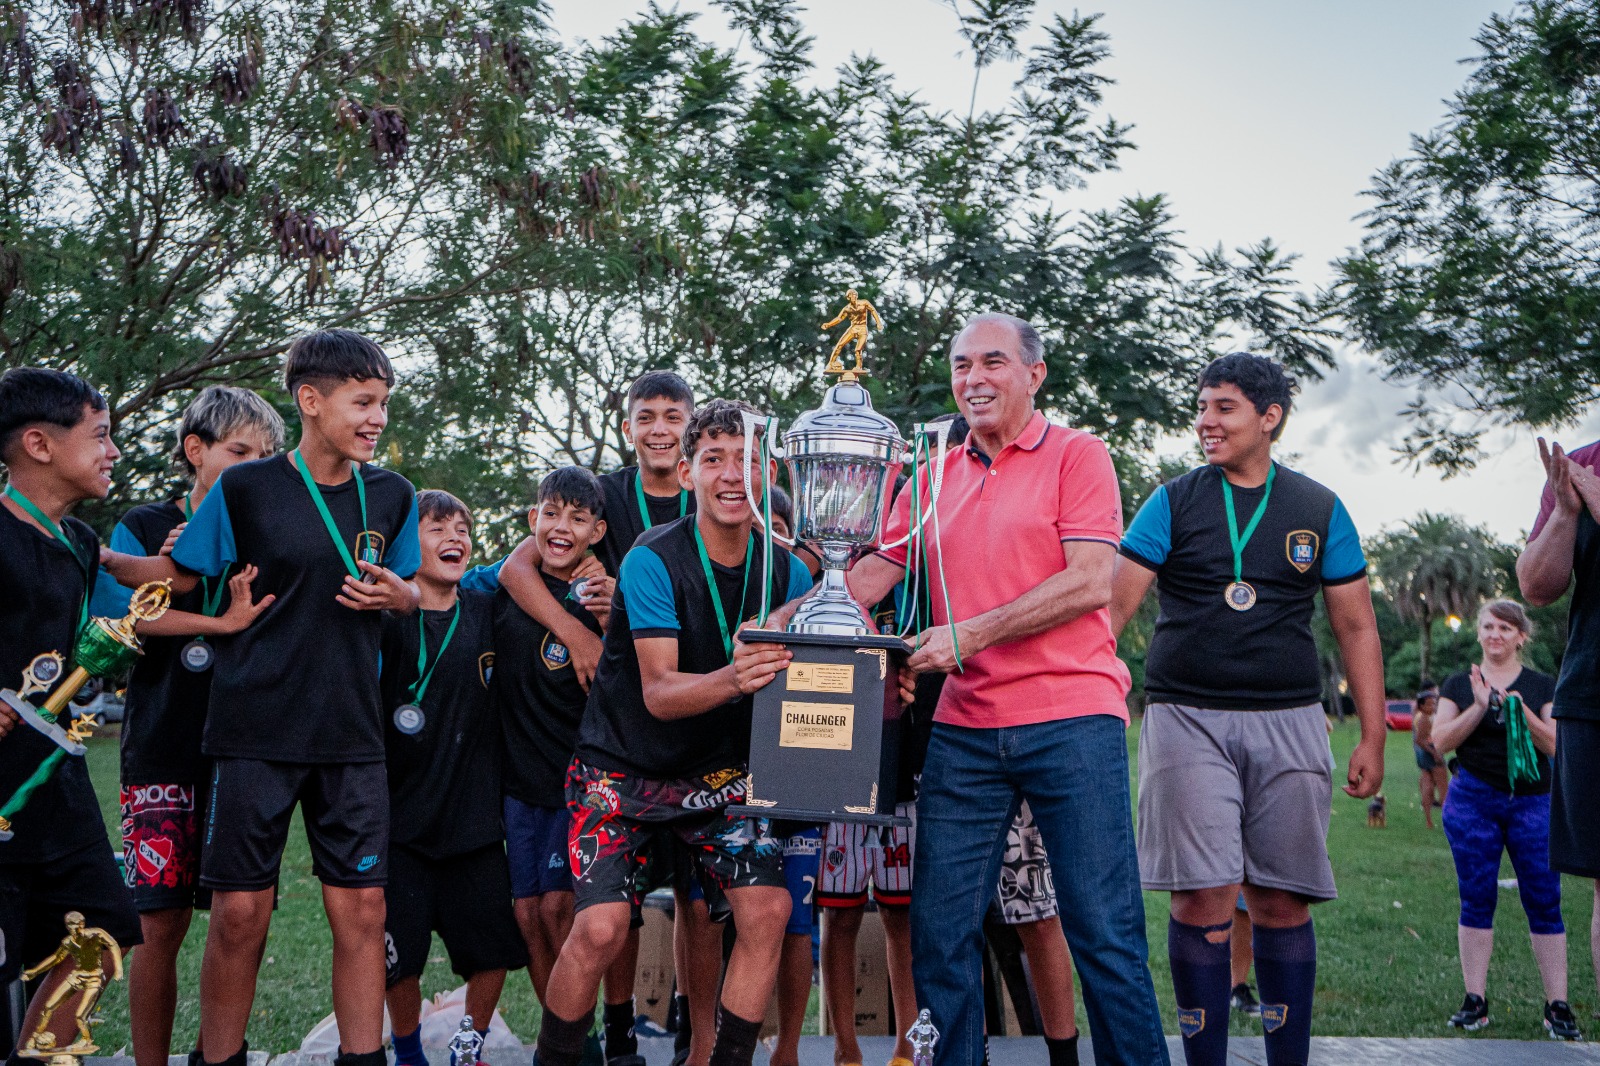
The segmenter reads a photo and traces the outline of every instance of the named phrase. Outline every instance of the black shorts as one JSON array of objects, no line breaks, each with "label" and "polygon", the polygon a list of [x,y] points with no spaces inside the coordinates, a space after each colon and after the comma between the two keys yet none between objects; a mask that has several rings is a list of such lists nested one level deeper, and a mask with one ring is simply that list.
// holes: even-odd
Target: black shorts
[{"label": "black shorts", "polygon": [[429,858],[403,845],[390,848],[386,888],[386,983],[389,988],[405,978],[421,976],[428,960],[434,931],[442,938],[453,971],[464,980],[484,971],[520,969],[528,964],[525,945],[513,913],[509,867],[505,847],[497,842],[461,855],[440,859]]},{"label": "black shorts", "polygon": [[656,781],[600,770],[574,759],[568,774],[567,793],[574,816],[569,845],[577,911],[602,903],[638,901],[637,877],[644,865],[645,847],[659,841],[658,847],[676,838],[698,863],[704,885],[723,891],[756,886],[787,888],[782,865],[782,850],[765,820],[728,814],[727,807],[744,799],[747,778],[735,770],[724,770],[701,777]]},{"label": "black shorts", "polygon": [[387,875],[389,801],[385,763],[302,764],[220,757],[214,761],[207,805],[200,883],[206,888],[227,891],[256,891],[275,887],[294,808],[300,802],[313,858],[313,872],[326,886],[351,888],[384,886]]},{"label": "black shorts", "polygon": [[82,913],[88,926],[103,929],[115,939],[124,952],[142,942],[140,919],[107,840],[101,840],[57,858],[34,863],[19,863],[0,866],[0,985],[8,984],[19,976],[22,970],[50,956],[66,934],[64,917],[70,910]]},{"label": "black shorts", "polygon": [[1600,878],[1600,821],[1595,817],[1600,805],[1600,737],[1600,721],[1570,718],[1557,719],[1557,733],[1550,815],[1550,866],[1558,872],[1589,878]]}]

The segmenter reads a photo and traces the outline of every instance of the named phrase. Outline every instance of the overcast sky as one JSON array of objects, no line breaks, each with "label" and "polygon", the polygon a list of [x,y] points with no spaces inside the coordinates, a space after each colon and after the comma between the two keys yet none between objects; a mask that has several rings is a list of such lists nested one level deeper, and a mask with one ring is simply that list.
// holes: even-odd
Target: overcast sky
[{"label": "overcast sky", "polygon": [[[1098,177],[1064,203],[1094,209],[1131,194],[1165,193],[1192,247],[1237,246],[1268,237],[1301,257],[1300,278],[1309,285],[1329,280],[1329,262],[1359,241],[1363,191],[1371,174],[1406,149],[1410,135],[1438,124],[1476,49],[1472,38],[1489,15],[1510,3],[1481,0],[1131,0],[1077,5],[1041,0],[1036,26],[1054,12],[1102,10],[1113,54],[1102,69],[1117,82],[1107,90],[1105,112],[1132,126],[1136,149],[1122,155],[1122,170]],[[1505,432],[1493,437],[1492,456],[1472,474],[1447,481],[1395,465],[1393,447],[1404,431],[1397,414],[1413,393],[1381,381],[1362,352],[1346,350],[1338,373],[1306,390],[1281,444],[1303,470],[1341,494],[1363,534],[1393,525],[1425,509],[1454,512],[1513,540],[1531,525],[1543,479],[1531,434]],[[939,107],[965,112],[972,75],[949,5],[938,0],[808,0],[806,20],[819,66],[830,69],[855,52],[872,52],[908,87]],[[563,36],[599,39],[646,5],[640,0],[551,0],[555,26]],[[731,45],[723,17],[702,0],[682,0],[681,10],[705,12],[699,31]],[[999,103],[1008,91],[1015,70],[997,67],[985,72],[979,102]],[[1600,437],[1600,412],[1591,411],[1585,425],[1561,435],[1573,445]],[[1164,450],[1185,451],[1188,442],[1175,439]]]}]

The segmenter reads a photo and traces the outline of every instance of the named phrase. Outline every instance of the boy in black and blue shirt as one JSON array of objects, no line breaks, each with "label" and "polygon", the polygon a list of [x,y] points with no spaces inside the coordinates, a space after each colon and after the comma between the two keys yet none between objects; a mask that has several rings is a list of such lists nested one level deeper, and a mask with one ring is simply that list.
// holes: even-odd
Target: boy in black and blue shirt
[{"label": "boy in black and blue shirt", "polygon": [[[768,585],[760,543],[752,534],[753,514],[745,494],[743,405],[716,399],[694,413],[683,432],[679,484],[695,493],[698,512],[646,532],[623,562],[601,662],[586,706],[568,784],[568,799],[576,818],[569,841],[578,915],[552,975],[534,1059],[543,1066],[577,1066],[601,975],[626,938],[639,852],[649,841],[670,835],[688,845],[707,881],[727,897],[740,931],[723,984],[721,1022],[711,1057],[712,1066],[749,1066],[776,974],[776,963],[790,908],[778,847],[763,820],[732,816],[725,809],[744,798],[752,695],[786,666],[790,655],[778,645],[736,642],[735,631],[766,602],[775,607],[810,590],[810,572],[786,552],[774,551]],[[749,471],[758,490],[765,471]]]},{"label": "boy in black and blue shirt", "polygon": [[[8,600],[0,616],[0,687],[17,690],[32,659],[52,650],[70,658],[79,632],[92,614],[123,616],[127,599],[110,580],[96,580],[100,544],[92,528],[67,514],[80,501],[105,498],[111,486],[111,469],[119,453],[110,436],[110,413],[102,396],[80,378],[51,370],[19,367],[0,375],[0,457],[8,477],[0,501],[0,583]],[[27,962],[49,956],[61,941],[64,913],[78,910],[89,925],[105,929],[125,950],[142,941],[138,916],[117,868],[84,758],[68,756],[10,820],[13,838],[0,843],[0,986],[15,980]],[[58,747],[44,734],[20,723],[16,713],[0,704],[0,803],[9,798]],[[37,997],[26,1021],[7,1017],[9,1032],[29,1032],[46,997]]]},{"label": "boy in black and blue shirt", "polygon": [[[388,955],[387,994],[397,1064],[427,1066],[420,1039],[421,976],[428,960],[434,931],[440,935],[454,972],[466,982],[466,1009],[481,1035],[486,1035],[508,972],[526,964],[511,906],[511,884],[501,820],[500,727],[490,694],[499,634],[491,595],[458,588],[472,548],[472,516],[464,503],[446,491],[428,490],[417,493],[421,563],[415,578],[422,598],[416,614],[384,613],[382,680],[391,822],[386,886]],[[525,649],[513,641],[505,644],[514,663]]]},{"label": "boy in black and blue shirt", "polygon": [[270,920],[278,869],[294,808],[301,803],[334,940],[333,975],[343,1066],[381,1066],[385,950],[383,922],[389,819],[383,710],[378,680],[382,610],[413,612],[419,595],[407,582],[419,565],[414,488],[401,476],[369,465],[385,424],[394,373],[387,357],[373,341],[347,330],[324,330],[297,338],[286,356],[285,384],[299,407],[304,432],[296,450],[285,456],[241,464],[226,470],[176,543],[170,558],[109,557],[106,565],[125,585],[160,576],[218,577],[235,562],[259,568],[253,592],[277,597],[251,628],[218,641],[202,751],[213,760],[200,883],[214,894],[201,980],[201,1042],[206,1062],[243,1066],[256,974]]}]

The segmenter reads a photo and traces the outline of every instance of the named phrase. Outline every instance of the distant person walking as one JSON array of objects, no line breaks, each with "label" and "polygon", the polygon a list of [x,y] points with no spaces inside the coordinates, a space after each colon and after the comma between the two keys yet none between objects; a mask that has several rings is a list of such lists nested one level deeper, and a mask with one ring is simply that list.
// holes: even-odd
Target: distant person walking
[{"label": "distant person walking", "polygon": [[1433,737],[1438,753],[1458,752],[1457,776],[1444,805],[1442,820],[1457,870],[1461,907],[1457,937],[1466,992],[1461,1008],[1449,1019],[1449,1026],[1471,1031],[1489,1024],[1486,983],[1493,943],[1493,924],[1502,854],[1509,853],[1545,992],[1544,1024],[1552,1037],[1569,1041],[1582,1038],[1567,999],[1566,937],[1560,907],[1560,878],[1549,866],[1551,755],[1555,750],[1555,728],[1551,715],[1556,680],[1522,665],[1520,654],[1533,629],[1522,605],[1501,598],[1484,605],[1478,616],[1478,637],[1483,654],[1481,663],[1447,679],[1441,687]]},{"label": "distant person walking", "polygon": [[1442,809],[1448,793],[1449,775],[1433,739],[1433,731],[1439,698],[1438,686],[1425,680],[1417,697],[1412,729],[1414,754],[1419,772],[1419,790],[1426,828],[1434,828],[1432,812],[1436,806]]},{"label": "distant person walking", "polygon": [[[1516,567],[1523,598],[1537,607],[1555,602],[1572,586],[1567,645],[1554,697],[1554,716],[1558,723],[1551,802],[1550,865],[1557,871],[1593,879],[1600,876],[1600,822],[1594,815],[1600,804],[1600,475],[1600,442],[1591,443],[1567,456],[1558,444],[1547,447],[1542,437],[1537,444],[1548,478],[1528,544]],[[1591,950],[1600,973],[1600,887],[1597,883],[1594,917],[1591,927]]]}]

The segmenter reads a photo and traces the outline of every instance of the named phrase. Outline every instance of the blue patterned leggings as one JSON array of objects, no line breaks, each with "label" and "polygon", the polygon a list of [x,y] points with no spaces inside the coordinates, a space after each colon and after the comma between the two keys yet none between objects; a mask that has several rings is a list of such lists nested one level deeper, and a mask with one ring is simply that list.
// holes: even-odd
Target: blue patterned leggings
[{"label": "blue patterned leggings", "polygon": [[1560,877],[1549,866],[1550,795],[1515,796],[1497,789],[1461,769],[1452,783],[1443,810],[1443,824],[1456,866],[1461,904],[1460,925],[1467,928],[1492,929],[1502,852],[1508,852],[1516,874],[1520,897],[1533,935],[1564,933],[1560,904]]}]

